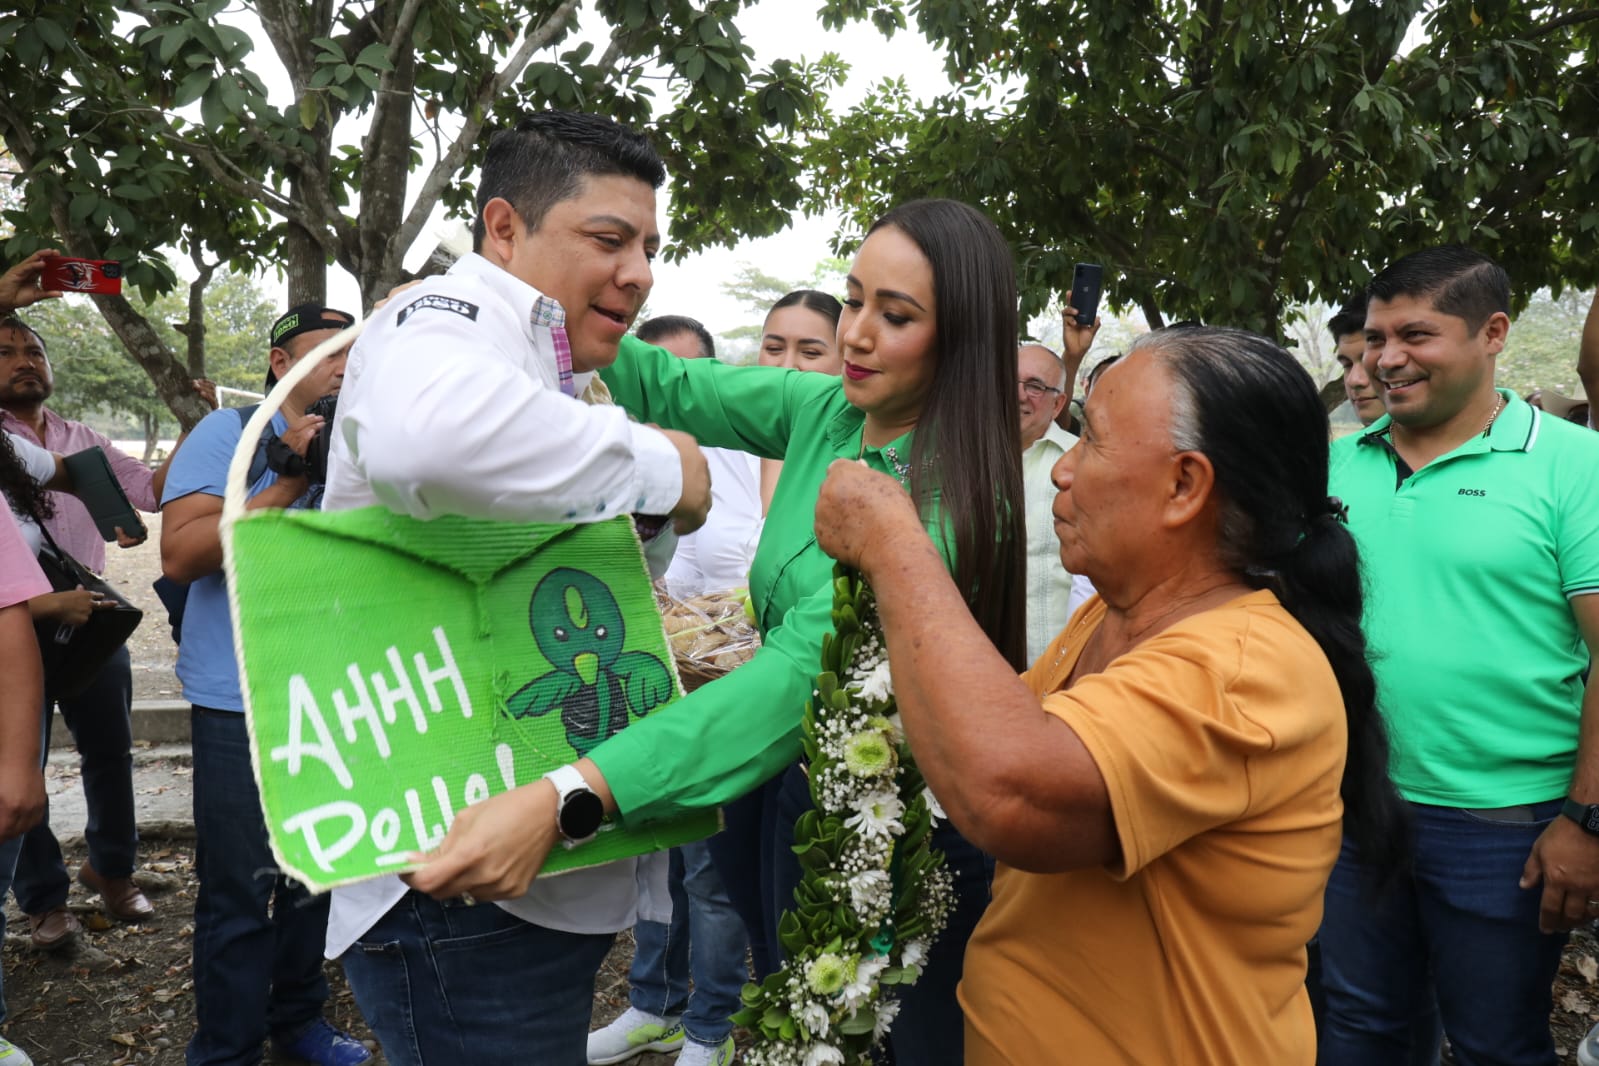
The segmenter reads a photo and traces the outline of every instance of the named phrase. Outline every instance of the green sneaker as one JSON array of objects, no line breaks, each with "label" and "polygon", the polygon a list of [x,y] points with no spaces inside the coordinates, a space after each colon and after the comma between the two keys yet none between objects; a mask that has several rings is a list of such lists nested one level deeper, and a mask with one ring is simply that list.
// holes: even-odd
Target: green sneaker
[{"label": "green sneaker", "polygon": [[0,1066],[34,1066],[33,1061],[25,1052],[4,1038],[0,1036]]},{"label": "green sneaker", "polygon": [[611,1066],[648,1051],[672,1053],[684,1046],[684,1033],[678,1017],[664,1018],[631,1007],[606,1027],[589,1034],[587,1045],[587,1062],[592,1066]]},{"label": "green sneaker", "polygon": [[734,1039],[730,1034],[721,1045],[715,1046],[706,1045],[687,1040],[682,1045],[683,1049],[677,1061],[677,1066],[731,1066],[735,1059],[735,1044]]}]

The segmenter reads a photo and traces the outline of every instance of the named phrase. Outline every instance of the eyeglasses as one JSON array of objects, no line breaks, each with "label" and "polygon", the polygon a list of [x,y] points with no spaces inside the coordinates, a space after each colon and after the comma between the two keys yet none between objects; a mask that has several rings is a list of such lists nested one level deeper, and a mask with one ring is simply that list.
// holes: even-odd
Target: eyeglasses
[{"label": "eyeglasses", "polygon": [[1036,379],[1031,378],[1018,381],[1018,388],[1034,399],[1038,399],[1048,394],[1059,394],[1063,392],[1062,388],[1051,387]]}]

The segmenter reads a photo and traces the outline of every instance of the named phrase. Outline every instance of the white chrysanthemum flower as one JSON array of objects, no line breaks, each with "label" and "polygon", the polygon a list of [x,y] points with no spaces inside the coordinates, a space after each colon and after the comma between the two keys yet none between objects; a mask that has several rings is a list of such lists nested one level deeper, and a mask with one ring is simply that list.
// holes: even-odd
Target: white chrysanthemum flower
[{"label": "white chrysanthemum flower", "polygon": [[874,1042],[886,1038],[895,1019],[901,1007],[900,1000],[885,1000],[877,1005],[873,1036]]},{"label": "white chrysanthemum flower", "polygon": [[890,666],[886,660],[878,661],[871,671],[861,676],[859,692],[862,699],[875,702],[885,702],[894,696]]},{"label": "white chrysanthemum flower", "polygon": [[845,740],[843,747],[843,762],[852,775],[862,778],[875,777],[895,771],[898,762],[895,748],[883,732],[876,730],[865,730],[852,735]]},{"label": "white chrysanthemum flower", "polygon": [[858,912],[880,916],[885,913],[891,902],[892,881],[888,873],[882,870],[866,870],[854,874],[849,878],[848,885],[853,909]]},{"label": "white chrysanthemum flower", "polygon": [[868,839],[890,839],[896,835],[903,834],[905,830],[900,818],[904,812],[904,803],[891,792],[873,791],[858,797],[852,802],[856,813],[847,818],[845,824]]},{"label": "white chrysanthemum flower", "polygon": [[841,996],[847,1008],[851,1010],[857,1009],[870,1000],[877,987],[879,974],[888,966],[888,959],[884,956],[875,956],[859,960],[856,964],[854,977],[843,988]]},{"label": "white chrysanthemum flower", "polygon": [[823,1037],[827,1035],[830,1025],[830,1015],[826,1008],[815,1002],[807,1002],[794,1016],[804,1032],[814,1037]]},{"label": "white chrysanthemum flower", "polygon": [[935,822],[947,820],[947,815],[930,787],[924,787],[923,796],[931,817]]},{"label": "white chrysanthemum flower", "polygon": [[919,967],[926,961],[928,944],[924,938],[917,938],[906,942],[903,948],[900,961],[902,966],[912,966]]},{"label": "white chrysanthemum flower", "polygon": [[824,1043],[814,1043],[809,1046],[802,1066],[841,1066],[846,1061],[844,1055],[837,1047]]}]

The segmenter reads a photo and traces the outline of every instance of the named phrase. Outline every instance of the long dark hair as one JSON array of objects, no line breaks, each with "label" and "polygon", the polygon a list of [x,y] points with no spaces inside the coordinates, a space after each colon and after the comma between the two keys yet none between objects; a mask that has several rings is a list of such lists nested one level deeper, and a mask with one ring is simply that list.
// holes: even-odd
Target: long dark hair
[{"label": "long dark hair", "polygon": [[1017,372],[1017,295],[1012,252],[992,222],[978,210],[949,199],[930,199],[901,204],[878,220],[869,233],[890,225],[910,237],[930,263],[934,279],[936,360],[934,376],[913,437],[910,489],[924,515],[943,522],[954,550],[955,579],[978,623],[1015,669],[1025,669],[1025,542]]},{"label": "long dark hair", "polygon": [[1241,330],[1192,327],[1153,331],[1133,347],[1156,350],[1175,383],[1171,430],[1175,449],[1202,452],[1213,465],[1221,508],[1220,540],[1225,562],[1252,587],[1270,589],[1325,653],[1340,687],[1347,720],[1348,750],[1341,787],[1345,832],[1369,868],[1383,876],[1401,868],[1407,852],[1407,818],[1388,774],[1389,750],[1362,628],[1363,591],[1358,549],[1337,504],[1327,497],[1329,420],[1312,378],[1283,349],[1264,338]]},{"label": "long dark hair", "polygon": [[41,520],[54,517],[54,505],[48,494],[30,475],[13,446],[9,432],[0,432],[0,493],[4,494],[12,512],[19,517]]}]

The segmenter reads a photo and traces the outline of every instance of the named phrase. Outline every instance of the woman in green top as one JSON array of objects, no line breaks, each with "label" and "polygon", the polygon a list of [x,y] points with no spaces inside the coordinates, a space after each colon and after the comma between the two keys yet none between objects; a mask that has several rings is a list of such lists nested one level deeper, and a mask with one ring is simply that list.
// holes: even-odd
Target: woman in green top
[{"label": "woman in green top", "polygon": [[[784,463],[750,575],[750,591],[764,643],[751,662],[607,740],[577,764],[591,788],[624,819],[653,819],[733,800],[791,767],[800,754],[799,726],[831,621],[833,562],[816,546],[813,524],[816,495],[832,461],[858,459],[907,486],[983,629],[1019,671],[1024,665],[1023,521],[1016,361],[1017,301],[1011,251],[993,224],[977,210],[950,200],[925,200],[894,208],[871,228],[852,265],[838,335],[843,378],[684,359],[627,337],[616,363],[602,374],[616,401],[641,420],[691,432],[705,445],[743,450]],[[445,841],[432,873],[413,875],[427,892],[497,898],[521,894],[556,840],[556,790],[542,780],[481,804]],[[909,992],[893,1034],[899,1062],[919,1064],[958,1061],[964,1033],[953,990],[964,941],[988,897],[983,858],[945,823],[934,843],[950,854],[959,904],[918,985]]]}]

